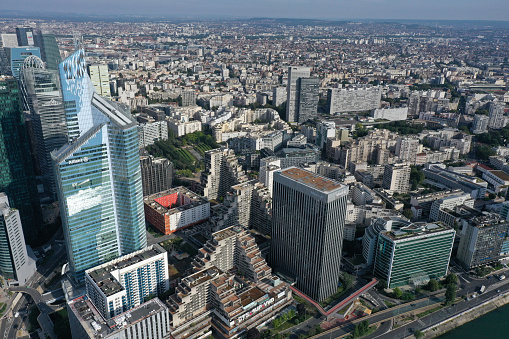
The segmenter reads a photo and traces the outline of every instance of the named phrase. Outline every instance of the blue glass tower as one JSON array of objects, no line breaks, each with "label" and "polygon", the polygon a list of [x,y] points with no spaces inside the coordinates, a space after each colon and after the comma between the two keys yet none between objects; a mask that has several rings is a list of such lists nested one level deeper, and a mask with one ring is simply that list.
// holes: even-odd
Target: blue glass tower
[{"label": "blue glass tower", "polygon": [[60,78],[68,131],[69,143],[51,154],[55,165],[56,180],[70,269],[75,281],[83,284],[84,270],[146,247],[146,240],[143,205],[141,174],[139,161],[137,125],[127,108],[103,98],[96,93],[86,70],[84,51],[78,50],[59,65]]},{"label": "blue glass tower", "polygon": [[9,55],[10,64],[11,68],[11,72],[14,77],[19,80],[20,72],[25,59],[32,55],[34,55],[40,58],[41,56],[39,47],[13,47],[11,48],[5,48]]}]

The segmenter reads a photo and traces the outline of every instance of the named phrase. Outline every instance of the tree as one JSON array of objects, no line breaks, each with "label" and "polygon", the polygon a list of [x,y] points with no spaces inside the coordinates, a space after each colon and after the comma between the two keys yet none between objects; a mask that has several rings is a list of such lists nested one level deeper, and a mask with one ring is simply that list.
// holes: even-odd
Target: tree
[{"label": "tree", "polygon": [[298,303],[296,308],[299,315],[300,316],[305,316],[306,312],[306,308],[304,304],[300,303]]},{"label": "tree", "polygon": [[457,287],[456,284],[448,284],[447,287],[445,294],[446,300],[446,304],[452,304],[454,301],[456,297],[456,291]]},{"label": "tree", "polygon": [[393,291],[392,296],[397,299],[400,299],[403,294],[403,293],[399,287],[396,287]]},{"label": "tree", "polygon": [[482,160],[488,160],[490,156],[492,156],[496,154],[496,153],[491,147],[484,145],[478,145],[475,152],[476,157]]},{"label": "tree", "polygon": [[450,273],[446,276],[445,281],[445,282],[447,285],[452,284],[457,284],[458,282],[458,278],[455,273]]},{"label": "tree", "polygon": [[260,337],[260,333],[259,331],[255,326],[247,331],[247,339],[259,339]]},{"label": "tree", "polygon": [[347,290],[351,288],[353,286],[354,278],[353,276],[345,272],[344,271],[342,279],[344,286],[345,290]]},{"label": "tree", "polygon": [[439,288],[439,284],[437,280],[433,279],[431,279],[428,283],[428,289],[432,292],[437,291]]},{"label": "tree", "polygon": [[403,214],[406,218],[411,219],[413,218],[413,213],[411,209],[409,208],[405,209],[404,208]]},{"label": "tree", "polygon": [[424,335],[424,333],[418,330],[416,330],[414,334],[415,338],[418,339],[422,338]]}]

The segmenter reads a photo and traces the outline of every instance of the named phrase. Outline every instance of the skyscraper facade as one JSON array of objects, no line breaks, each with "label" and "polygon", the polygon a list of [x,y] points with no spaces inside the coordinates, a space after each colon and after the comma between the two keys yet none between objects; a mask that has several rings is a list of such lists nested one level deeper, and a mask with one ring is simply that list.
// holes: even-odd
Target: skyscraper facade
[{"label": "skyscraper facade", "polygon": [[107,100],[98,95],[86,71],[86,67],[84,51],[80,49],[60,64],[60,76],[69,138],[69,142],[59,150],[51,153],[55,164],[56,180],[68,256],[71,274],[78,283],[82,283],[85,270],[103,263],[122,255],[128,254],[146,247],[146,239],[143,206],[142,184],[139,159],[137,125],[126,107]]},{"label": "skyscraper facade", "polygon": [[305,77],[307,78],[299,78],[297,81],[297,87],[298,105],[295,120],[300,123],[306,122],[307,120],[315,118],[317,116],[319,93],[319,78]]},{"label": "skyscraper facade", "polygon": [[306,67],[297,67],[291,66],[288,70],[287,96],[286,117],[286,121],[290,122],[294,122],[298,121],[296,117],[299,105],[298,96],[298,86],[297,81],[299,78],[308,77],[310,76],[310,68]]},{"label": "skyscraper facade", "polygon": [[7,196],[3,193],[0,193],[0,274],[6,279],[15,281],[20,285],[24,285],[36,270],[36,265],[35,260],[29,257],[27,251],[20,219],[20,215],[18,210],[10,207]]},{"label": "skyscraper facade", "polygon": [[39,47],[15,47],[13,48],[7,48],[6,50],[10,61],[11,73],[15,78],[19,80],[20,72],[23,65],[25,59],[32,55],[34,55],[40,58],[41,56]]},{"label": "skyscraper facade", "polygon": [[43,183],[45,188],[55,199],[56,190],[53,167],[51,157],[51,151],[61,148],[67,141],[67,128],[65,119],[65,115],[59,80],[58,71],[45,68],[42,60],[35,56],[32,56],[26,59],[22,68],[21,80],[25,111],[29,111],[32,123],[34,156],[35,156],[36,164],[43,178]]},{"label": "skyscraper facade", "polygon": [[340,263],[343,239],[343,229],[345,218],[348,191],[348,187],[338,182],[304,170],[296,167],[290,167],[274,174],[273,197],[272,244],[270,260],[275,270],[295,278],[298,289],[315,300],[320,301],[324,300],[336,291],[340,277]]},{"label": "skyscraper facade", "polygon": [[5,192],[9,198],[10,206],[19,210],[24,233],[26,241],[30,244],[38,239],[38,233],[42,225],[40,222],[42,218],[33,169],[31,161],[28,137],[26,130],[20,102],[20,97],[17,80],[12,77],[0,76],[0,129],[0,192]]},{"label": "skyscraper facade", "polygon": [[17,27],[16,29],[16,33],[18,44],[18,46],[33,46],[35,45],[34,38],[34,33],[33,28],[29,27]]},{"label": "skyscraper facade", "polygon": [[40,48],[42,60],[46,63],[46,68],[53,70],[58,70],[58,66],[62,60],[60,54],[58,45],[54,34],[37,33],[36,38],[36,45]]}]

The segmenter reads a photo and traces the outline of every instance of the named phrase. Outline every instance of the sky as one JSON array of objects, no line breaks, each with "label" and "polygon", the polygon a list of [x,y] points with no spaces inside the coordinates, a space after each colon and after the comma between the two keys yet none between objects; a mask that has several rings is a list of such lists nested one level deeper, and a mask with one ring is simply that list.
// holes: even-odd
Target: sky
[{"label": "sky", "polygon": [[438,20],[509,20],[509,0],[42,0],[22,0],[18,1],[6,0],[0,0],[0,18],[2,9],[32,12],[47,12],[70,13],[91,15],[95,14],[108,15],[162,15],[170,17],[199,17],[232,18],[273,17],[284,18],[337,19],[415,19]]}]

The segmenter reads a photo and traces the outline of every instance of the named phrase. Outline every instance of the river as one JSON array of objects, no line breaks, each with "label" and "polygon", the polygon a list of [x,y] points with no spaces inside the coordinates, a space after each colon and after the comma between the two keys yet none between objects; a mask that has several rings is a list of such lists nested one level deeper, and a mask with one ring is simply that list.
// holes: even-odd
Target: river
[{"label": "river", "polygon": [[455,329],[450,331],[439,337],[441,339],[469,339],[492,338],[509,338],[509,303],[488,313]]}]

